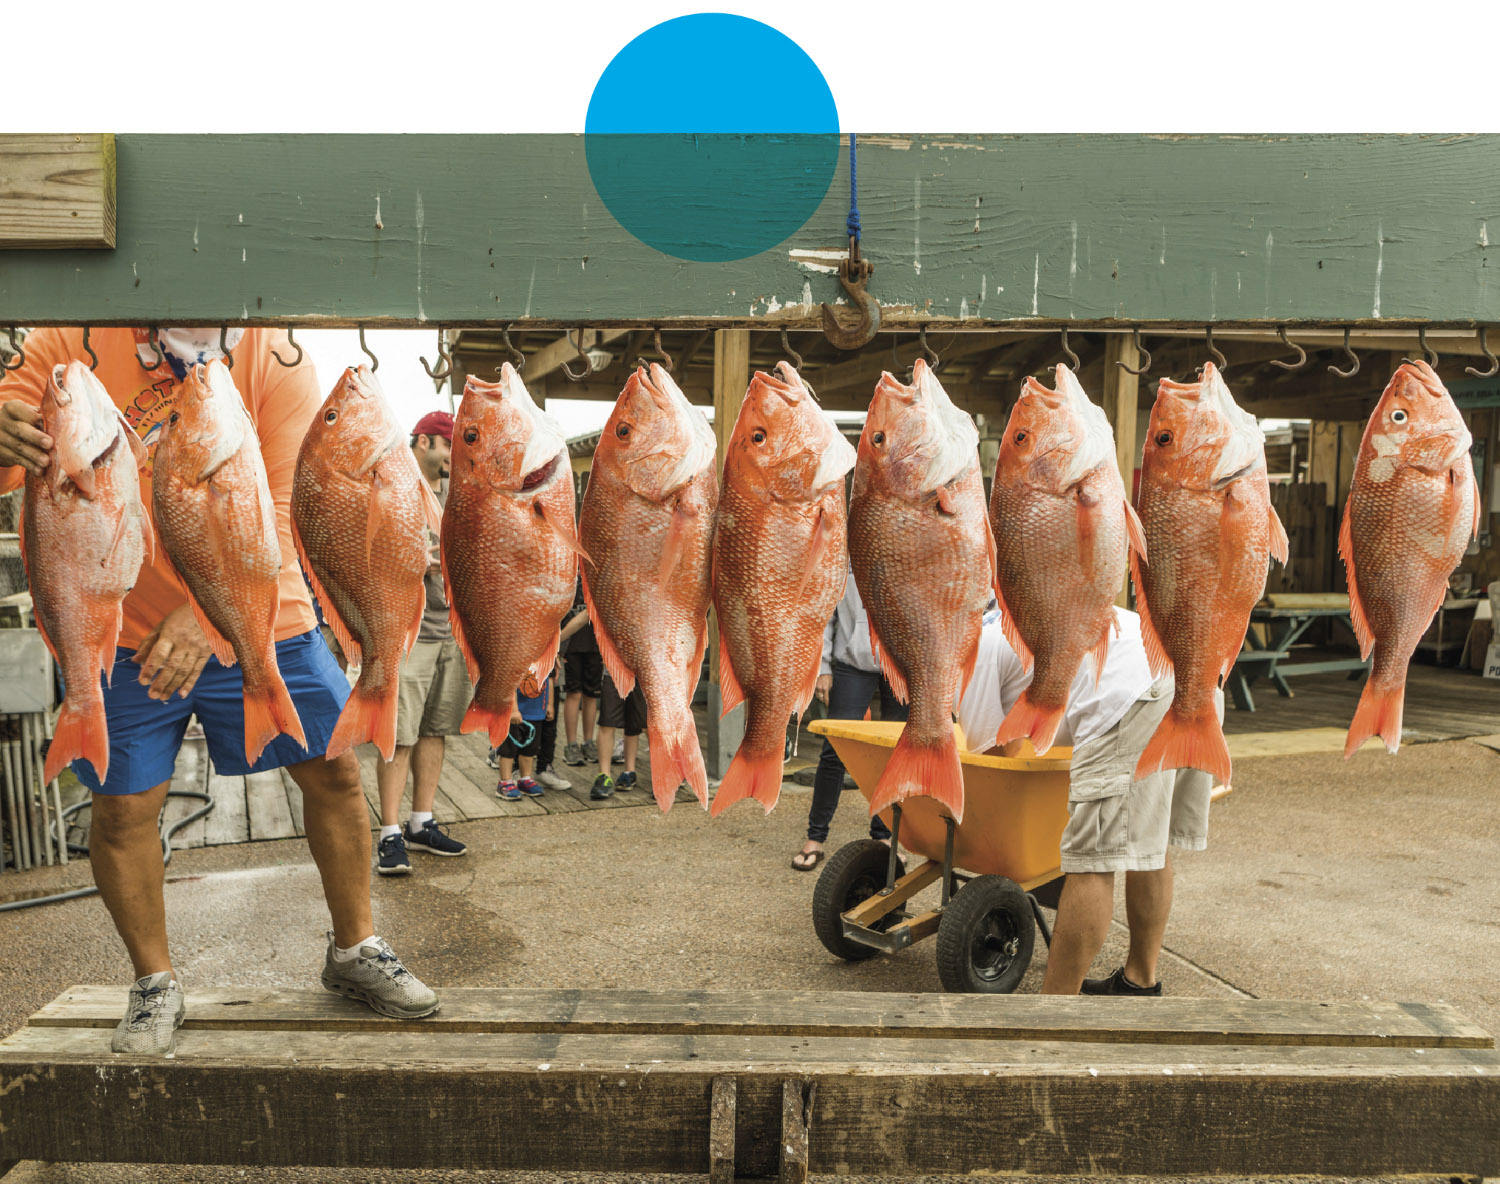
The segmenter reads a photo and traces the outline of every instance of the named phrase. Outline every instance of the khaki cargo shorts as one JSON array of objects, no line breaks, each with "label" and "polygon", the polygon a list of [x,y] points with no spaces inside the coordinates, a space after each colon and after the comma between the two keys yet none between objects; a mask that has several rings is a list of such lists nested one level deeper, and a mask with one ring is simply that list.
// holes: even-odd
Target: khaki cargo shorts
[{"label": "khaki cargo shorts", "polygon": [[[1074,749],[1070,770],[1069,821],[1061,841],[1061,869],[1075,873],[1158,870],[1164,866],[1168,844],[1193,851],[1206,848],[1212,777],[1193,769],[1165,770],[1138,781],[1133,778],[1137,760],[1172,702],[1172,684],[1159,678],[1110,731]],[[1216,709],[1222,723],[1224,707],[1223,692],[1216,692]]]},{"label": "khaki cargo shorts", "polygon": [[451,637],[438,641],[417,641],[402,665],[399,682],[396,745],[404,747],[413,746],[419,737],[459,735],[461,722],[472,698],[473,691],[462,654]]}]

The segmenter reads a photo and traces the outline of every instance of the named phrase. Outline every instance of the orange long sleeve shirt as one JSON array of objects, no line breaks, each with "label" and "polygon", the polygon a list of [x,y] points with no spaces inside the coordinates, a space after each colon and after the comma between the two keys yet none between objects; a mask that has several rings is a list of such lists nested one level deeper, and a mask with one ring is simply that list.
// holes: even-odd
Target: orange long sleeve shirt
[{"label": "orange long sleeve shirt", "polygon": [[[270,354],[274,347],[286,358],[297,352],[287,345],[284,330],[250,329],[233,352],[232,377],[246,405],[259,438],[276,515],[282,562],[276,636],[278,642],[314,629],[316,617],[300,570],[291,532],[290,502],[297,456],[307,429],[323,400],[313,363],[306,357],[296,367],[283,367]],[[95,374],[148,448],[148,460],[140,475],[142,499],[149,513],[151,506],[151,473],[161,428],[181,387],[166,363],[145,371],[138,360],[133,329],[103,328],[91,331],[89,342],[100,360]],[[166,615],[185,603],[188,595],[157,540],[154,560],[143,566],[135,586],[124,602],[119,646],[135,649]],[[16,398],[38,407],[53,367],[76,359],[88,363],[81,329],[38,329],[25,339],[25,366],[0,377],[0,404]],[[22,486],[25,472],[18,466],[0,468],[0,494]]]}]

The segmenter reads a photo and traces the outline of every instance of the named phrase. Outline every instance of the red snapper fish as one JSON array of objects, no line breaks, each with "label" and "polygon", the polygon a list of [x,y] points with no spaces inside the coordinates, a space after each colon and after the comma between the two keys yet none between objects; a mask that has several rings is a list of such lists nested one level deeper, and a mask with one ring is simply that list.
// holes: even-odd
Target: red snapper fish
[{"label": "red snapper fish", "polygon": [[1470,453],[1473,439],[1447,389],[1426,361],[1406,362],[1397,369],[1368,422],[1357,458],[1338,542],[1348,576],[1352,623],[1364,658],[1375,657],[1347,737],[1345,755],[1348,759],[1371,735],[1379,735],[1390,753],[1396,753],[1400,743],[1406,673],[1412,653],[1445,597],[1449,578],[1480,525],[1480,508]]},{"label": "red snapper fish", "polygon": [[1270,502],[1263,434],[1254,416],[1238,407],[1216,368],[1209,362],[1196,383],[1161,379],[1146,438],[1138,505],[1149,561],[1134,553],[1131,562],[1145,649],[1153,675],[1174,674],[1175,692],[1172,704],[1140,757],[1135,774],[1139,780],[1161,769],[1198,768],[1229,785],[1232,764],[1215,706],[1215,690],[1228,675],[1241,648],[1252,608],[1264,593],[1270,557],[1287,562],[1288,538]]},{"label": "red snapper fish", "polygon": [[1092,655],[1096,680],[1102,672],[1111,634],[1118,631],[1113,604],[1124,583],[1128,548],[1147,553],[1141,525],[1127,498],[1116,460],[1114,436],[1103,410],[1090,401],[1070,369],[1058,364],[1055,391],[1028,376],[1005,429],[993,481],[990,516],[998,547],[996,586],[1005,634],[1026,669],[1035,669],[1032,681],[1000,726],[994,745],[1028,736],[1038,754],[1050,748],[1065,711],[1072,682],[1085,655]]},{"label": "red snapper fish", "polygon": [[153,472],[153,514],[163,547],[187,589],[189,603],[214,655],[225,665],[240,664],[243,672],[246,759],[252,765],[277,734],[289,734],[305,749],[306,741],[297,712],[276,664],[275,637],[282,561],[276,518],[258,438],[248,412],[225,364],[216,359],[190,368],[157,446]]},{"label": "red snapper fish", "polygon": [[26,473],[20,542],[38,630],[60,668],[67,691],[45,761],[43,780],[50,782],[72,759],[88,759],[101,783],[107,778],[110,754],[107,723],[99,676],[111,677],[124,600],[153,551],[152,529],[140,497],[139,466],[146,462],[146,449],[91,370],[80,362],[55,367],[42,398],[43,431],[54,440],[49,464],[41,477]]},{"label": "red snapper fish", "polygon": [[299,451],[291,504],[293,537],[301,560],[328,624],[350,662],[360,666],[359,678],[333,732],[325,757],[332,759],[360,743],[373,740],[388,762],[394,752],[400,663],[417,636],[425,600],[424,579],[428,561],[427,529],[438,531],[442,512],[371,370],[363,366],[346,370],[312,422]]},{"label": "red snapper fish", "polygon": [[847,570],[845,477],[857,456],[789,363],[780,362],[771,376],[758,371],[753,377],[728,444],[713,549],[713,595],[720,636],[720,681],[725,714],[743,700],[746,704],[745,736],[715,796],[711,811],[715,816],[743,797],[754,797],[769,812],[780,796],[787,718],[805,711],[815,692],[825,627],[843,593]]},{"label": "red snapper fish", "polygon": [[448,497],[442,520],[442,564],[453,635],[475,685],[474,698],[460,726],[465,733],[486,728],[492,745],[499,746],[508,734],[517,689],[529,671],[540,683],[553,668],[559,644],[560,621],[573,602],[579,550],[575,521],[572,470],[562,429],[533,400],[516,370],[505,362],[498,384],[469,377],[454,425]]},{"label": "red snapper fish", "polygon": [[707,807],[707,778],[691,708],[707,638],[711,551],[719,493],[714,435],[704,416],[691,406],[666,370],[654,364],[637,369],[628,379],[601,434],[582,508],[580,528],[584,548],[583,587],[604,664],[622,698],[639,682],[647,704],[647,728],[653,793],[661,810],[669,810],[680,782],[687,781]]},{"label": "red snapper fish", "polygon": [[909,718],[870,799],[872,814],[914,795],[932,796],[961,822],[964,808],[962,772],[951,711],[973,671],[995,562],[995,544],[986,516],[977,449],[978,434],[970,415],[955,407],[923,359],[917,359],[910,386],[885,372],[879,381],[859,443],[849,514],[849,556],[859,593],[867,611],[872,648],[895,695],[910,704]]}]

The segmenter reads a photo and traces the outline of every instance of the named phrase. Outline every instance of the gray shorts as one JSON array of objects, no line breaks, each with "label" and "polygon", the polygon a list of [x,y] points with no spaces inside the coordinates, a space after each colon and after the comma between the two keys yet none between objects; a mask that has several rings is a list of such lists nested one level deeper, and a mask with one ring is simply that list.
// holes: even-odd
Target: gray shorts
[{"label": "gray shorts", "polygon": [[[1135,765],[1172,701],[1171,683],[1157,679],[1114,728],[1074,749],[1070,770],[1069,821],[1061,842],[1061,870],[1074,873],[1160,870],[1164,865],[1168,845],[1199,851],[1206,847],[1212,777],[1194,769],[1165,770],[1138,781],[1134,779]],[[1216,693],[1216,710],[1223,721],[1223,696]]]},{"label": "gray shorts", "polygon": [[417,641],[403,663],[399,683],[396,744],[405,748],[414,745],[419,737],[458,735],[463,717],[470,703],[473,693],[462,654],[451,637],[438,641]]}]

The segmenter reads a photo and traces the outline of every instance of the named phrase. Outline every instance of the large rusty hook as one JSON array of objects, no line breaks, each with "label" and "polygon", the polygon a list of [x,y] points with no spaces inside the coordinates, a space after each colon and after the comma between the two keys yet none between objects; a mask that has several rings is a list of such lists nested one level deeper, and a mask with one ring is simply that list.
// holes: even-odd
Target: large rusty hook
[{"label": "large rusty hook", "polygon": [[1213,340],[1213,329],[1211,324],[1205,326],[1205,331],[1207,350],[1213,357],[1221,374],[1227,370],[1227,361],[1221,351],[1215,347]]},{"label": "large rusty hook", "polygon": [[1296,361],[1292,362],[1276,359],[1271,359],[1270,364],[1284,370],[1290,371],[1300,369],[1307,361],[1307,351],[1298,344],[1290,342],[1285,326],[1278,326],[1277,335],[1284,345],[1297,351],[1298,357]]},{"label": "large rusty hook", "polygon": [[858,239],[851,237],[849,256],[839,262],[839,280],[852,304],[859,310],[859,320],[851,327],[846,327],[840,323],[831,306],[825,303],[821,306],[825,337],[840,351],[856,351],[873,340],[881,325],[880,305],[867,291],[868,281],[873,272],[873,264],[858,257]]},{"label": "large rusty hook", "polygon": [[[583,361],[583,369],[581,373],[575,374],[569,368],[566,362],[560,363],[559,367],[564,375],[569,381],[576,382],[584,381],[593,371],[593,364],[586,352],[583,344],[586,330],[580,328],[577,342],[575,346],[577,357]],[[571,330],[566,333],[568,341],[574,345]]]},{"label": "large rusty hook", "polygon": [[1486,343],[1487,326],[1479,329],[1478,333],[1481,350],[1490,363],[1488,371],[1480,371],[1473,367],[1466,366],[1465,371],[1472,376],[1480,378],[1488,378],[1500,373],[1500,359],[1490,351]]},{"label": "large rusty hook", "polygon": [[440,382],[449,378],[453,372],[453,361],[446,349],[443,337],[443,331],[439,329],[438,365],[442,368],[436,372],[429,365],[425,356],[420,356],[419,360],[428,376],[436,382]]},{"label": "large rusty hook", "polygon": [[154,371],[165,363],[166,359],[158,343],[158,330],[153,328],[149,331],[147,342],[156,358],[155,362],[148,364],[140,359],[137,353],[137,360],[142,369],[148,372]]},{"label": "large rusty hook", "polygon": [[97,370],[99,360],[90,343],[90,335],[91,331],[90,327],[85,326],[83,330],[83,348],[90,358],[90,366],[91,370]]},{"label": "large rusty hook", "polygon": [[359,347],[369,358],[371,363],[370,368],[372,374],[378,370],[379,363],[376,357],[366,344],[365,335],[365,327],[362,325],[358,327]]},{"label": "large rusty hook", "polygon": [[1346,370],[1341,370],[1335,365],[1328,365],[1328,371],[1342,378],[1349,378],[1354,376],[1359,372],[1360,366],[1359,358],[1349,346],[1351,328],[1346,326],[1344,331],[1343,348],[1346,355],[1352,363],[1351,367]]},{"label": "large rusty hook", "polygon": [[17,339],[17,327],[11,327],[8,331],[8,335],[11,349],[16,355],[16,361],[12,364],[0,363],[0,369],[8,372],[19,369],[25,364],[24,343],[24,336],[18,344]]},{"label": "large rusty hook", "polygon": [[[655,351],[661,359],[661,365],[669,374],[673,372],[674,366],[672,357],[664,350],[661,340],[661,329],[658,327],[653,330],[653,339]],[[647,364],[645,358],[638,356],[637,363],[643,366]]]},{"label": "large rusty hook", "polygon": [[803,366],[802,356],[790,345],[787,329],[783,326],[780,331],[782,348],[787,357],[791,359],[799,373]]},{"label": "large rusty hook", "polygon": [[227,341],[228,326],[221,326],[220,347],[226,367],[232,371],[235,363],[233,356]]},{"label": "large rusty hook", "polygon": [[1075,372],[1081,367],[1080,358],[1069,346],[1068,328],[1064,326],[1060,328],[1062,351],[1069,359]]},{"label": "large rusty hook", "polygon": [[1149,370],[1151,363],[1151,353],[1142,345],[1140,330],[1137,328],[1132,331],[1134,348],[1144,359],[1139,368],[1135,369],[1127,366],[1123,360],[1117,360],[1116,364],[1128,373],[1137,376],[1145,375]]}]

